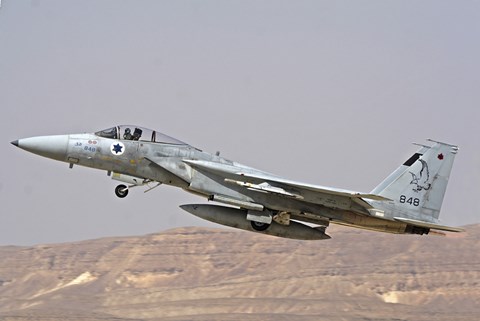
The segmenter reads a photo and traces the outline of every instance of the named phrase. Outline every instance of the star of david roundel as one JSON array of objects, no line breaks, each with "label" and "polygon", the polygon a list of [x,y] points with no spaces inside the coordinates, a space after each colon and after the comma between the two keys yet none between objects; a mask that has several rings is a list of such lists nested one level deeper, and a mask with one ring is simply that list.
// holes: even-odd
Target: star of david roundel
[{"label": "star of david roundel", "polygon": [[121,142],[116,142],[111,144],[110,150],[112,154],[117,156],[122,155],[125,151],[125,145]]}]

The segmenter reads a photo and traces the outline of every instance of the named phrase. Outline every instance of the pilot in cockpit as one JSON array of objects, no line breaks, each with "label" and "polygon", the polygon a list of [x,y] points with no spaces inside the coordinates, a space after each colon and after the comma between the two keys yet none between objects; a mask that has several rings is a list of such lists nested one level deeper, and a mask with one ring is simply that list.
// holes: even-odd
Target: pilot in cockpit
[{"label": "pilot in cockpit", "polygon": [[134,138],[132,134],[131,135],[131,130],[130,128],[126,128],[123,137],[126,140],[133,140]]}]

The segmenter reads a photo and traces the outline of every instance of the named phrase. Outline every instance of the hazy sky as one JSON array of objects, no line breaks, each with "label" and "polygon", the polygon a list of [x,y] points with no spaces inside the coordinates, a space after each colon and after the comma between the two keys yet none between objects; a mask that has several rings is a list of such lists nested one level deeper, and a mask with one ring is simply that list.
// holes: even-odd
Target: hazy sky
[{"label": "hazy sky", "polygon": [[9,145],[12,140],[38,135],[92,132],[119,124],[136,124],[158,130],[209,152],[220,150],[225,157],[293,179],[323,185],[368,192],[417,149],[409,143],[431,138],[460,145],[441,213],[442,224],[462,225],[480,222],[480,134],[480,1],[142,1],[38,1],[3,0],[0,11],[0,123],[2,130],[0,178],[0,244],[22,245],[80,240],[90,238],[151,233],[182,226],[218,226],[201,220],[181,210],[178,205],[205,200],[165,185],[145,194],[142,188],[133,189],[126,199],[118,199],[112,192],[117,183],[108,178],[105,172],[68,165],[31,154]]}]

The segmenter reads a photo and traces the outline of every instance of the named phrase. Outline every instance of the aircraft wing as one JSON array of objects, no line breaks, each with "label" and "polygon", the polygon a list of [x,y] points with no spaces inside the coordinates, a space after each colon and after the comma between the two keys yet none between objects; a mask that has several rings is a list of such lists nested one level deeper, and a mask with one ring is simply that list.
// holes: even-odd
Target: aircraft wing
[{"label": "aircraft wing", "polygon": [[275,183],[292,187],[296,189],[328,194],[348,197],[353,198],[361,198],[374,200],[381,201],[390,201],[390,199],[378,195],[372,194],[368,194],[352,191],[341,189],[339,189],[317,185],[303,183],[285,179],[268,177],[252,174],[238,173],[239,179],[250,180],[265,181]]},{"label": "aircraft wing", "polygon": [[188,187],[188,179],[181,176],[182,171],[179,171],[172,163],[168,161],[164,158],[154,158],[156,159],[145,157],[144,159],[150,163],[155,169],[155,170],[160,172],[162,176],[167,177],[171,182],[175,182],[179,186],[183,188]]},{"label": "aircraft wing", "polygon": [[361,193],[358,192],[303,183],[286,179],[265,173],[254,171],[250,168],[199,160],[184,160],[184,162],[199,170],[213,173],[225,178],[225,182],[239,185],[255,191],[273,194],[296,199],[299,199],[331,207],[339,207],[348,206],[352,201],[367,209],[372,207],[362,199],[381,201],[390,201],[390,199],[378,195]]}]

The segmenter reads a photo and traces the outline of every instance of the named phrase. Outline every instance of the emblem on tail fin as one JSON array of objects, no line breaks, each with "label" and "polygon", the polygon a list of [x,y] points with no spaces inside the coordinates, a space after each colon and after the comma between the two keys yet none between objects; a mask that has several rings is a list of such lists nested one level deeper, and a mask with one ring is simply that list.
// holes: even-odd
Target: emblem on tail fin
[{"label": "emblem on tail fin", "polygon": [[422,167],[419,173],[417,174],[416,174],[412,172],[408,172],[412,175],[412,179],[410,183],[412,185],[414,185],[413,191],[418,193],[419,192],[423,190],[429,190],[431,187],[431,183],[428,182],[430,176],[427,162],[421,159],[418,160],[422,163]]}]

